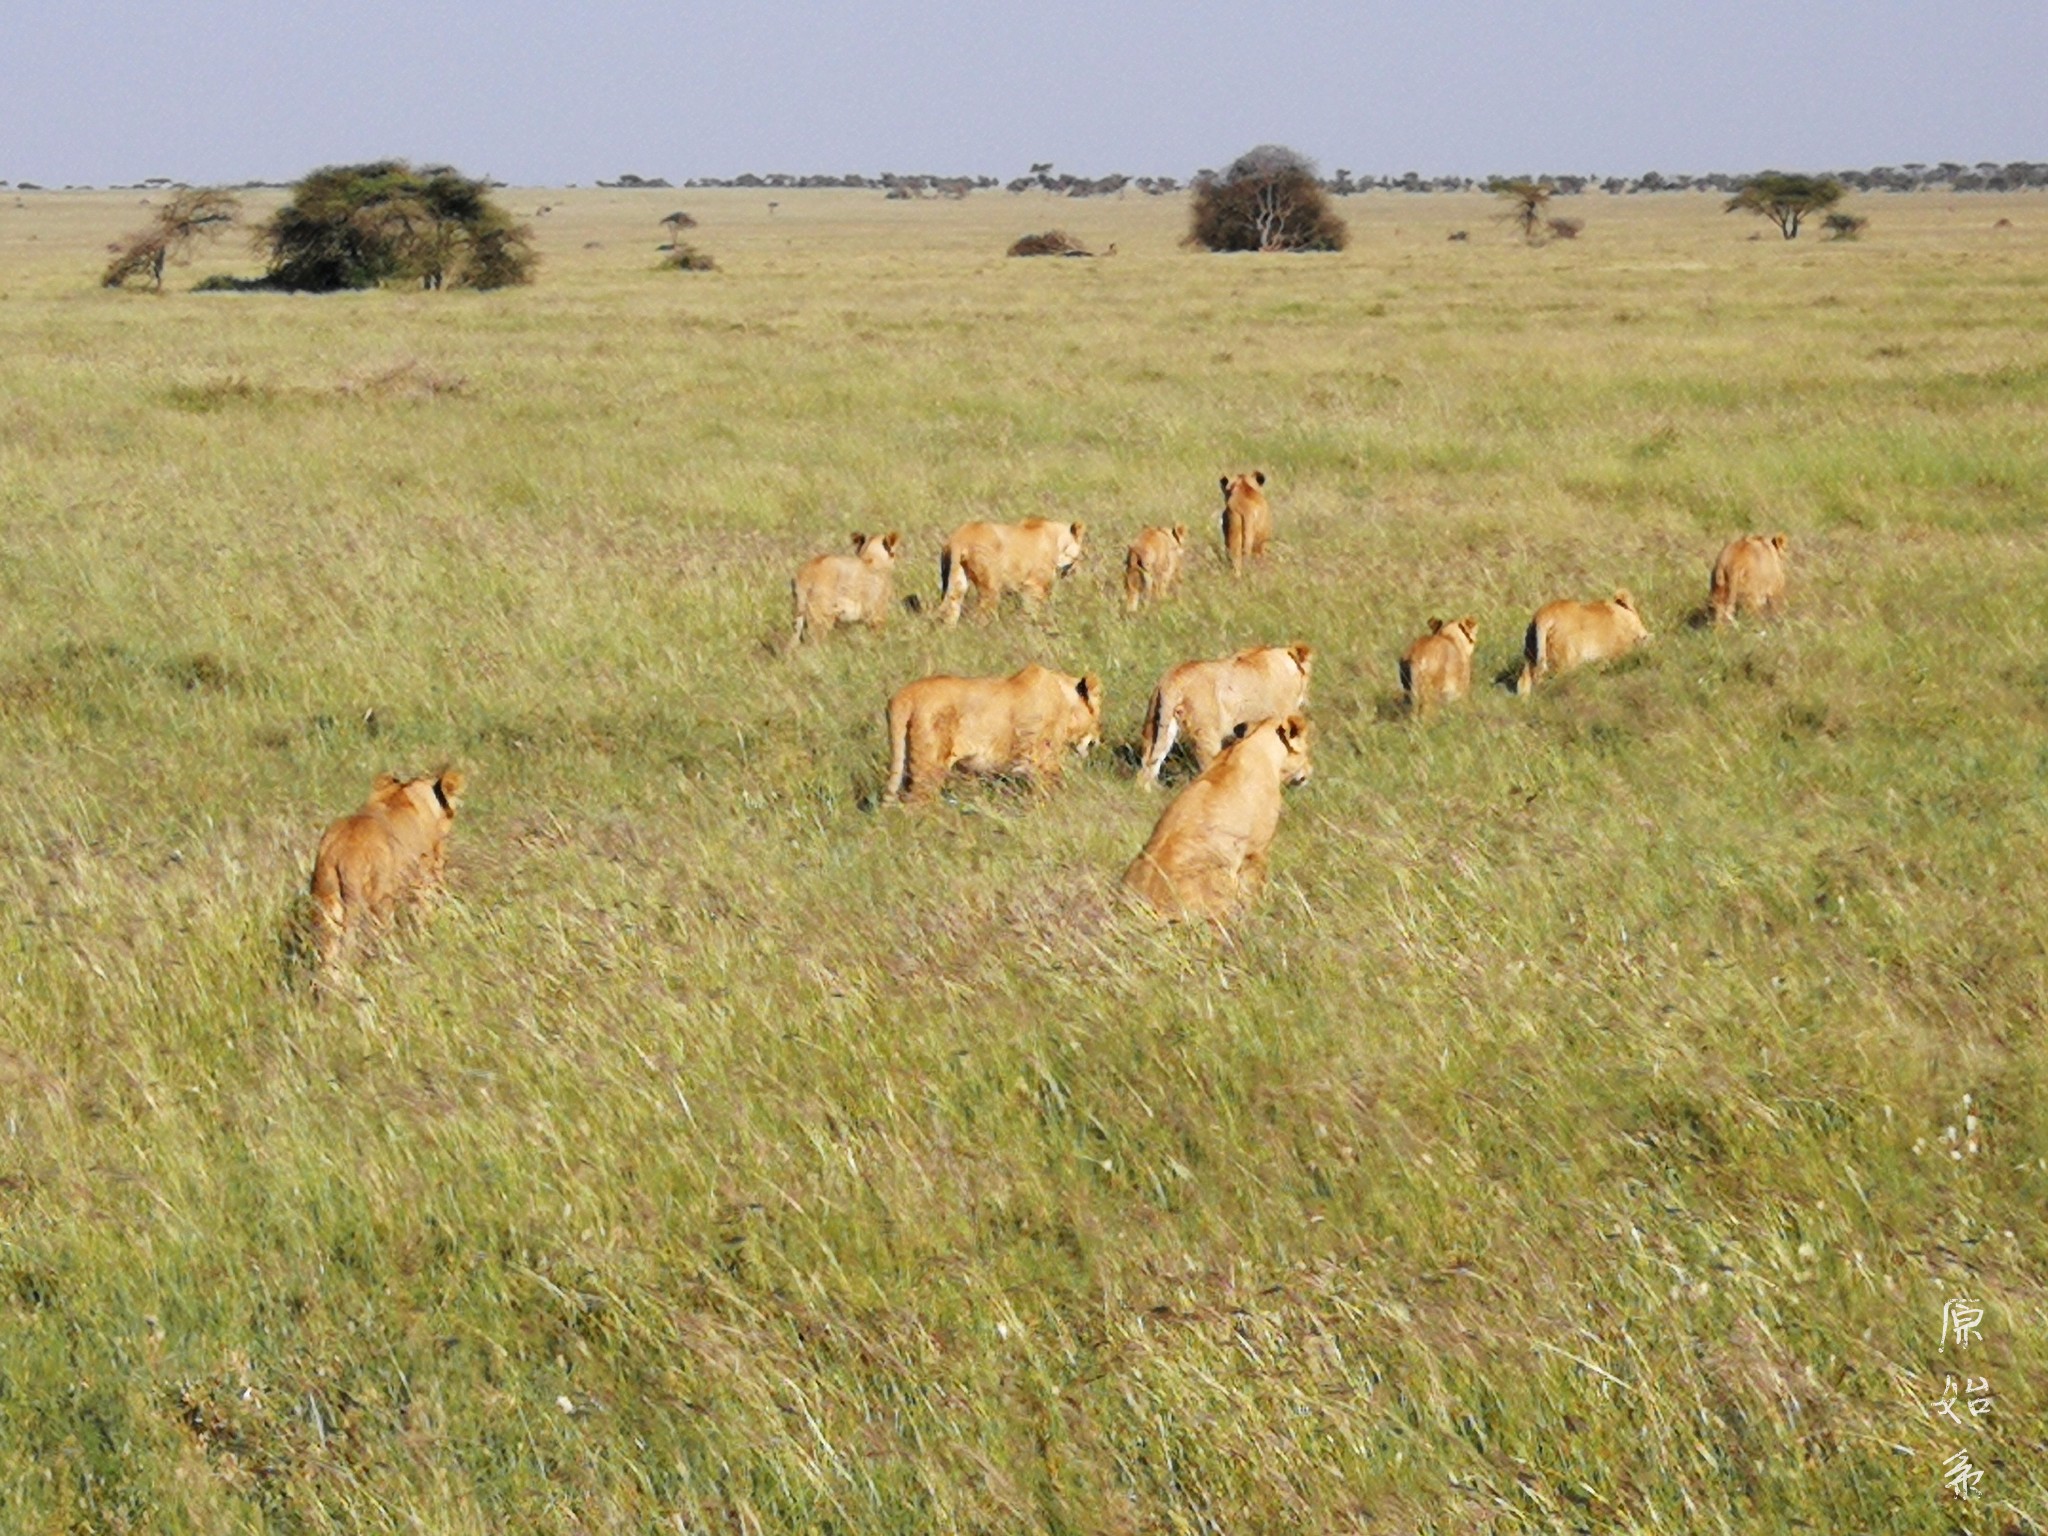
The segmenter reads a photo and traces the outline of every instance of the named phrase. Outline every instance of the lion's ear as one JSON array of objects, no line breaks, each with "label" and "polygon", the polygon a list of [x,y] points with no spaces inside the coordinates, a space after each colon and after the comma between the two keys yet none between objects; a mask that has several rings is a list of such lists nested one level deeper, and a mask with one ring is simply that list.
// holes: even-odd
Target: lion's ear
[{"label": "lion's ear", "polygon": [[1429,632],[1433,635],[1439,633],[1443,627],[1445,621],[1438,617],[1432,616],[1428,621],[1427,625]]},{"label": "lion's ear", "polygon": [[1257,485],[1261,487],[1266,483],[1267,478],[1264,472],[1262,471],[1255,471],[1253,477]]},{"label": "lion's ear", "polygon": [[883,541],[884,547],[893,555],[901,541],[900,531],[893,530],[884,536]]},{"label": "lion's ear", "polygon": [[1091,673],[1080,679],[1077,685],[1077,696],[1084,701],[1099,701],[1101,689],[1099,675]]},{"label": "lion's ear", "polygon": [[466,775],[458,769],[444,768],[439,774],[435,782],[436,791],[442,799],[452,807],[453,802],[460,796],[466,783]]},{"label": "lion's ear", "polygon": [[1616,605],[1634,611],[1635,605],[1631,594],[1625,588],[1616,590],[1612,600]]},{"label": "lion's ear", "polygon": [[1172,533],[1176,542],[1185,544],[1188,534],[1188,527],[1184,524],[1178,524],[1173,527]]},{"label": "lion's ear", "polygon": [[1306,716],[1295,714],[1286,718],[1279,727],[1279,733],[1284,742],[1291,746],[1298,744],[1307,734],[1309,726]]},{"label": "lion's ear", "polygon": [[374,779],[371,792],[373,796],[380,795],[400,786],[404,782],[397,776],[387,771],[379,773]]},{"label": "lion's ear", "polygon": [[868,536],[863,532],[856,531],[851,534],[851,542],[853,547],[857,552],[863,549],[868,540]]},{"label": "lion's ear", "polygon": [[1070,524],[1070,532],[1073,538],[1078,542],[1082,540],[1086,525],[1083,521],[1075,521]]},{"label": "lion's ear", "polygon": [[1460,627],[1464,629],[1469,639],[1476,640],[1477,631],[1478,627],[1476,617],[1472,616],[1466,616],[1459,621]]},{"label": "lion's ear", "polygon": [[1220,477],[1219,484],[1222,490],[1227,496],[1231,489],[1231,482],[1228,476]]},{"label": "lion's ear", "polygon": [[1788,537],[1781,531],[1773,536],[1771,542],[1776,549],[1781,552],[1785,551],[1788,546]]},{"label": "lion's ear", "polygon": [[1312,648],[1305,644],[1295,644],[1288,649],[1290,655],[1301,669],[1306,671],[1310,664],[1314,653]]}]

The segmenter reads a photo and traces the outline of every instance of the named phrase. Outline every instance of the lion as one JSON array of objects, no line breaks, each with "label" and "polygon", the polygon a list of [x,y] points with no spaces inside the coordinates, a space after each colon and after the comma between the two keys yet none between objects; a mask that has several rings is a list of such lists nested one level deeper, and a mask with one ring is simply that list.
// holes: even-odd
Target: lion
[{"label": "lion", "polygon": [[1265,719],[1283,717],[1306,707],[1313,652],[1308,645],[1253,647],[1226,659],[1187,662],[1170,669],[1161,679],[1151,699],[1142,732],[1140,782],[1156,785],[1163,764],[1184,732],[1199,770],[1208,768],[1234,729]]},{"label": "lion", "polygon": [[1713,565],[1708,609],[1715,625],[1733,621],[1741,610],[1774,615],[1782,610],[1785,601],[1787,536],[1781,532],[1772,536],[1752,535],[1735,539],[1724,548]]},{"label": "lion", "polygon": [[364,807],[328,826],[320,842],[310,883],[315,952],[323,968],[332,969],[348,951],[366,923],[376,927],[388,922],[401,902],[426,902],[443,888],[446,840],[466,778],[458,770],[444,769],[436,775],[403,780],[389,773],[379,774]]},{"label": "lion", "polygon": [[1225,552],[1234,574],[1241,573],[1246,559],[1263,557],[1271,532],[1271,510],[1263,489],[1267,478],[1262,470],[1250,473],[1221,477],[1220,484],[1223,496],[1222,531]]},{"label": "lion", "polygon": [[1143,602],[1160,600],[1167,595],[1178,576],[1188,534],[1187,524],[1179,524],[1172,527],[1148,527],[1141,532],[1128,548],[1125,565],[1125,607],[1127,613],[1134,613]]},{"label": "lion", "polygon": [[1587,663],[1610,659],[1624,654],[1651,638],[1629,592],[1622,588],[1607,602],[1554,601],[1537,610],[1525,635],[1525,663],[1516,682],[1516,693],[1527,695],[1542,677]]},{"label": "lion", "polygon": [[1025,773],[1042,783],[1059,780],[1065,750],[1084,757],[1099,739],[1103,700],[1099,676],[1069,677],[1033,663],[1007,678],[929,677],[907,685],[891,698],[886,715],[893,756],[883,802],[928,800],[948,772],[956,766],[978,774]]},{"label": "lion", "polygon": [[1017,590],[1029,600],[1044,602],[1050,598],[1056,579],[1069,573],[1081,557],[1085,523],[1062,523],[1045,519],[1032,519],[1014,524],[976,522],[960,526],[947,540],[940,559],[941,587],[939,617],[945,623],[957,623],[971,584],[983,605],[991,606],[1007,591]]},{"label": "lion", "polygon": [[1264,721],[1233,743],[1166,807],[1144,848],[1125,872],[1123,884],[1165,917],[1221,917],[1238,902],[1256,895],[1267,875],[1267,855],[1279,821],[1282,786],[1303,784],[1310,776],[1309,724],[1301,714]]},{"label": "lion", "polygon": [[1433,616],[1428,622],[1429,633],[1416,639],[1399,659],[1399,677],[1412,711],[1421,715],[1436,703],[1463,699],[1470,691],[1472,661],[1476,640],[1477,620],[1469,616],[1449,622]]},{"label": "lion", "polygon": [[884,625],[891,600],[895,554],[902,536],[893,530],[885,535],[852,534],[853,553],[820,555],[802,564],[792,583],[795,627],[792,644],[801,644],[812,629],[828,632],[837,624],[863,622],[876,629]]}]

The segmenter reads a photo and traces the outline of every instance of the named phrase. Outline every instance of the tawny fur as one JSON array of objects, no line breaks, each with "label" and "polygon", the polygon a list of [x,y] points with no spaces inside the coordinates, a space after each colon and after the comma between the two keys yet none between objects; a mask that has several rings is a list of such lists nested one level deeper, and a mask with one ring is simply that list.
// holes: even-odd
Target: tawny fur
[{"label": "tawny fur", "polygon": [[1400,680],[1412,711],[1424,715],[1437,704],[1459,700],[1469,695],[1477,626],[1476,619],[1469,616],[1451,622],[1433,616],[1429,621],[1429,633],[1413,641],[1399,661]]},{"label": "tawny fur", "polygon": [[1784,609],[1788,542],[1785,533],[1770,536],[1752,535],[1735,539],[1723,549],[1714,563],[1710,584],[1709,611],[1715,624],[1731,622],[1743,611],[1774,616]]},{"label": "tawny fur", "polygon": [[1139,534],[1128,549],[1125,564],[1125,607],[1127,613],[1135,612],[1142,603],[1156,602],[1168,595],[1179,574],[1188,533],[1186,524],[1169,527],[1148,527]]},{"label": "tawny fur", "polygon": [[1228,659],[1186,662],[1169,670],[1161,679],[1148,706],[1141,739],[1140,782],[1155,783],[1177,740],[1185,737],[1198,769],[1207,769],[1236,728],[1270,718],[1282,718],[1306,707],[1313,651],[1306,645],[1252,647]]},{"label": "tawny fur", "polygon": [[1534,616],[1525,635],[1525,663],[1517,680],[1516,693],[1527,695],[1543,677],[1581,665],[1620,657],[1651,638],[1627,590],[1620,590],[1607,602],[1556,601],[1541,607]]},{"label": "tawny fur", "polygon": [[879,629],[885,622],[891,604],[895,555],[901,536],[893,530],[885,535],[852,534],[852,554],[826,554],[803,563],[793,581],[794,632],[792,643],[801,643],[813,632],[827,633],[838,623],[864,623]]},{"label": "tawny fur", "polygon": [[1124,884],[1165,917],[1222,917],[1240,902],[1254,897],[1265,883],[1269,850],[1281,815],[1282,786],[1303,783],[1310,775],[1308,723],[1301,715],[1261,722],[1227,749],[1165,808],[1146,846],[1125,872]]},{"label": "tawny fur", "polygon": [[323,968],[330,970],[349,954],[368,928],[387,924],[402,903],[427,901],[443,888],[446,841],[465,778],[459,771],[445,770],[437,775],[402,781],[390,774],[379,775],[363,808],[329,826],[319,844],[310,884],[315,954]]},{"label": "tawny fur", "polygon": [[1241,573],[1247,560],[1264,556],[1271,532],[1271,509],[1263,490],[1267,478],[1262,470],[1249,473],[1222,477],[1220,481],[1223,497],[1221,520],[1225,553],[1234,573]]},{"label": "tawny fur", "polygon": [[940,560],[941,586],[939,616],[944,623],[958,623],[970,586],[977,594],[980,605],[987,611],[1007,592],[1018,591],[1030,602],[1041,604],[1050,599],[1056,579],[1069,573],[1081,555],[1085,523],[1033,519],[1013,524],[979,522],[962,525],[946,541]]},{"label": "tawny fur", "polygon": [[929,677],[904,687],[890,701],[886,715],[892,758],[883,801],[928,799],[955,766],[979,774],[1024,773],[1043,783],[1058,780],[1067,751],[1084,756],[1100,737],[1102,690],[1098,676],[1071,677],[1034,664],[1007,678]]}]

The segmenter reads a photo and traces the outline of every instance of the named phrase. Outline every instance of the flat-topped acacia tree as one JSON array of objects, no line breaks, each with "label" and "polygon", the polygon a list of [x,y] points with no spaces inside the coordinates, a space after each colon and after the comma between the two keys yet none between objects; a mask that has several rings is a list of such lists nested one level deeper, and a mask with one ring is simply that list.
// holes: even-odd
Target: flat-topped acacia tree
[{"label": "flat-topped acacia tree", "polygon": [[529,228],[518,224],[489,196],[487,183],[442,165],[416,170],[403,160],[317,169],[294,186],[291,199],[263,224],[258,238],[269,254],[268,287],[317,292],[370,287],[391,281],[413,280],[429,290],[449,286],[490,289],[530,282],[535,261]]},{"label": "flat-topped acacia tree", "polygon": [[1805,217],[1829,209],[1845,195],[1844,185],[1833,178],[1790,173],[1766,172],[1746,180],[1739,192],[1727,201],[1724,211],[1749,211],[1769,218],[1778,225],[1785,240],[1795,238]]}]

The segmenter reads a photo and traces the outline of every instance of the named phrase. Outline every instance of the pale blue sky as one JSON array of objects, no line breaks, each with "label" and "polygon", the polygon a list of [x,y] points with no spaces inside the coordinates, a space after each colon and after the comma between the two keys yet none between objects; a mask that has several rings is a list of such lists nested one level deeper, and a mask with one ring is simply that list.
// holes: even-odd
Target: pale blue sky
[{"label": "pale blue sky", "polygon": [[750,171],[1020,174],[1036,159],[1079,174],[1187,174],[1272,140],[1358,174],[1599,173],[1852,169],[1911,161],[2048,160],[2048,0],[1379,0],[1273,0],[1267,4],[874,0],[553,4],[530,0],[371,0],[313,8],[287,0],[202,0],[148,5],[107,0],[0,0],[0,179],[46,184],[291,179],[318,165],[396,155],[525,184],[587,183],[624,172],[675,179]]}]

